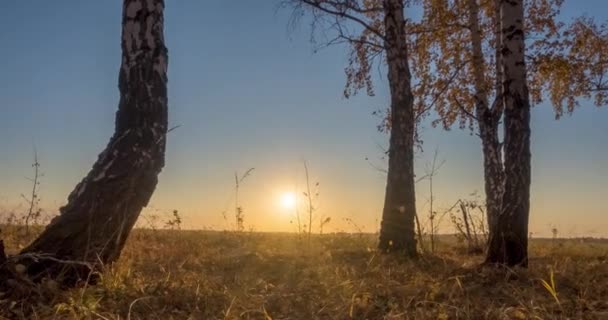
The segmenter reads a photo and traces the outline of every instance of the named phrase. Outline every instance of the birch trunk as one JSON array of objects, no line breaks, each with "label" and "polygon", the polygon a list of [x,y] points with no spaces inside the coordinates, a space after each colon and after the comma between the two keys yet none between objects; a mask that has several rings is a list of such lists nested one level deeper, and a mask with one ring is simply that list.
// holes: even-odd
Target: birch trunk
[{"label": "birch trunk", "polygon": [[404,17],[403,0],[383,0],[384,9],[385,45],[388,68],[388,76],[391,98],[390,106],[391,112],[391,128],[389,146],[389,158],[386,191],[379,241],[379,249],[383,251],[403,252],[407,255],[416,256],[415,224],[414,224],[416,213],[414,171],[413,165],[414,159],[414,133],[415,123],[411,85],[411,75],[409,69]]},{"label": "birch trunk", "polygon": [[[472,56],[472,66],[474,78],[475,92],[475,110],[479,128],[479,134],[482,141],[482,148],[484,164],[484,183],[486,198],[487,218],[489,227],[494,225],[497,218],[500,213],[503,190],[503,166],[498,133],[499,121],[502,113],[502,109],[497,107],[496,102],[491,109],[489,105],[488,92],[485,76],[486,72],[482,48],[481,30],[479,24],[479,6],[477,0],[468,0],[469,22],[471,34]],[[497,90],[497,99],[501,99],[500,95]]]},{"label": "birch trunk", "polygon": [[24,258],[19,262],[26,265],[28,274],[35,279],[47,276],[60,279],[65,283],[72,284],[80,280],[89,279],[91,271],[98,271],[105,264],[115,261],[119,256],[127,238],[141,211],[148,203],[156,187],[158,176],[164,165],[164,158],[168,116],[167,95],[167,68],[168,58],[163,35],[163,22],[164,0],[124,0],[122,24],[122,61],[119,73],[120,100],[115,122],[115,133],[87,176],[80,182],[68,197],[68,203],[60,209],[60,215],[51,222],[39,237],[21,252],[47,255],[57,259],[85,262],[89,264],[67,264],[48,259],[34,260]]},{"label": "birch trunk", "polygon": [[490,239],[486,262],[511,266],[527,266],[528,232],[530,185],[531,181],[530,122],[530,105],[526,77],[524,29],[524,11],[523,0],[500,0],[500,19],[502,26],[502,62],[503,82],[505,146],[504,153],[505,181],[501,212],[495,224],[490,231]]}]

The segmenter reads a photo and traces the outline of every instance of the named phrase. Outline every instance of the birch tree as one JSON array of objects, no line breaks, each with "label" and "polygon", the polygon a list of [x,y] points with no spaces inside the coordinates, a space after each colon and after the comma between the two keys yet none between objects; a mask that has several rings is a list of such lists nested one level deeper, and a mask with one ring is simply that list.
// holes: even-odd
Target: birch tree
[{"label": "birch tree", "polygon": [[415,116],[406,37],[406,25],[404,17],[404,5],[403,0],[383,0],[384,16],[384,43],[388,68],[388,76],[391,100],[390,105],[391,124],[389,145],[387,181],[380,233],[379,246],[380,250],[403,250],[410,255],[416,254],[415,228],[416,207],[415,200],[414,147]]},{"label": "birch tree", "polygon": [[[414,89],[419,110],[425,107],[436,112],[439,118],[432,122],[447,129],[455,126],[472,130],[480,137],[484,164],[484,184],[488,221],[491,229],[500,213],[503,194],[504,172],[502,153],[502,141],[498,138],[504,109],[502,95],[502,56],[499,40],[501,32],[499,17],[499,2],[482,0],[425,0],[423,4],[423,17],[418,26],[420,32],[413,37],[414,46],[411,57],[415,61],[413,73],[418,82]],[[597,105],[605,104],[606,84],[604,78],[608,62],[603,57],[608,45],[605,26],[596,23],[589,17],[576,18],[572,23],[561,21],[558,16],[564,0],[528,0],[524,2],[525,26],[524,32],[528,46],[526,53],[530,68],[528,77],[532,102],[537,105],[549,96],[557,117],[574,109],[582,99],[594,97]]]},{"label": "birch tree", "polygon": [[100,270],[103,265],[115,261],[119,256],[127,238],[141,211],[148,203],[156,187],[159,174],[163,168],[168,119],[167,94],[167,70],[168,58],[163,35],[163,22],[164,0],[124,0],[122,16],[122,58],[119,74],[120,99],[115,120],[115,132],[104,151],[100,155],[91,170],[69,195],[67,204],[60,209],[60,215],[53,219],[40,236],[21,252],[18,262],[27,267],[27,272],[33,280],[48,277],[60,279],[67,285],[90,278],[91,272]]},{"label": "birch tree", "polygon": [[500,39],[502,83],[502,95],[504,106],[504,188],[501,211],[490,231],[488,252],[486,258],[486,263],[494,263],[512,266],[518,265],[527,266],[528,262],[528,227],[530,200],[531,166],[530,135],[530,102],[527,81],[527,74],[525,58],[524,13],[524,7],[523,0],[499,0],[499,5],[501,32]]},{"label": "birch tree", "polygon": [[375,95],[370,73],[374,62],[386,63],[388,70],[387,75],[390,93],[389,124],[388,130],[390,134],[388,156],[387,180],[379,241],[379,250],[386,252],[391,251],[402,252],[410,256],[416,255],[415,225],[416,207],[415,201],[414,144],[416,113],[414,108],[407,37],[408,24],[404,15],[405,5],[403,0],[292,0],[290,4],[303,11],[312,13],[313,19],[313,28],[320,25],[327,30],[333,31],[335,37],[329,39],[324,45],[347,44],[350,48],[349,65],[345,68],[346,76],[346,84],[344,94],[347,98],[364,88],[369,95]]}]

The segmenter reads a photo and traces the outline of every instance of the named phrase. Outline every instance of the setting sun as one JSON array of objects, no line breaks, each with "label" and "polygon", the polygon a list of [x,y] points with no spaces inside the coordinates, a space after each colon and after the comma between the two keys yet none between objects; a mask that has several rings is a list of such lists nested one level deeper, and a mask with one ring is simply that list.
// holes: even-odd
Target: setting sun
[{"label": "setting sun", "polygon": [[283,208],[288,209],[294,209],[296,205],[296,196],[294,192],[286,192],[281,195],[281,197],[280,201]]}]

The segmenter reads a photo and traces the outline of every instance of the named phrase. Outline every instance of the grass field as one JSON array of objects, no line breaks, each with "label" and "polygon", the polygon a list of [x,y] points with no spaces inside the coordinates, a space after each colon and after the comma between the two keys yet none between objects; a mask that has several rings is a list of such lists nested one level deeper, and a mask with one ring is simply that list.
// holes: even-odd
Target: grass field
[{"label": "grass field", "polygon": [[[378,254],[374,249],[377,236],[369,234],[340,234],[313,236],[310,242],[294,234],[135,230],[118,262],[104,272],[98,285],[78,288],[65,292],[56,289],[51,281],[43,284],[39,293],[23,301],[0,300],[1,317],[23,319],[356,319],[608,319],[608,242],[597,240],[532,240],[530,269],[502,270],[478,266],[483,257],[467,255],[453,236],[441,236],[436,254],[425,254],[413,261],[396,256]],[[3,236],[10,252],[15,252],[28,241],[5,231]]]}]

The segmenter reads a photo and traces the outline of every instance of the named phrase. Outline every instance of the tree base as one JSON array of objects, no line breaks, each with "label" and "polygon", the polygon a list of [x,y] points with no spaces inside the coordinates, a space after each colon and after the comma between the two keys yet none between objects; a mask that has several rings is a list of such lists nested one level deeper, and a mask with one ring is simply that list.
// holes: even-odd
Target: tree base
[{"label": "tree base", "polygon": [[378,250],[383,253],[400,253],[406,256],[411,257],[417,257],[418,253],[416,249],[416,245],[415,241],[411,243],[407,241],[401,241],[387,240],[382,237],[381,238],[378,245]]},{"label": "tree base", "polygon": [[500,265],[508,267],[520,267],[527,268],[528,266],[527,238],[523,237],[518,237],[512,232],[501,232],[498,234],[491,235],[487,255],[484,264],[493,265]]}]

